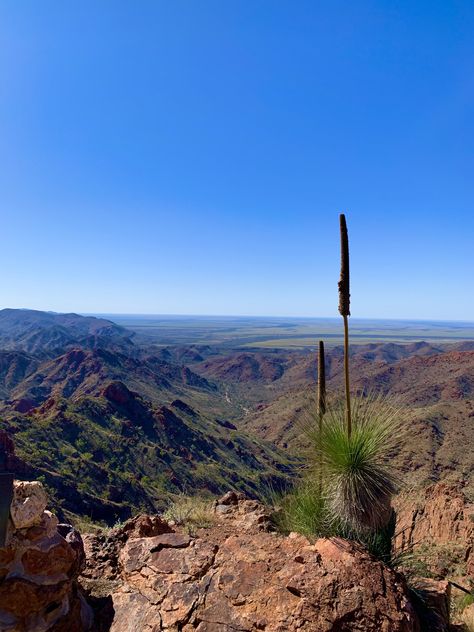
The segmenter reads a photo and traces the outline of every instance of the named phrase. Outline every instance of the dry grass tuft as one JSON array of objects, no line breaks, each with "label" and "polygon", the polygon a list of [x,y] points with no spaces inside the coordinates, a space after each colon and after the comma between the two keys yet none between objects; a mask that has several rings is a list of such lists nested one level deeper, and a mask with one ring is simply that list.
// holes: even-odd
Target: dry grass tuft
[{"label": "dry grass tuft", "polygon": [[189,496],[181,495],[174,500],[167,509],[164,514],[164,518],[169,521],[173,521],[177,526],[183,526],[189,530],[194,530],[198,528],[206,528],[211,526],[215,520],[212,501],[196,496]]}]

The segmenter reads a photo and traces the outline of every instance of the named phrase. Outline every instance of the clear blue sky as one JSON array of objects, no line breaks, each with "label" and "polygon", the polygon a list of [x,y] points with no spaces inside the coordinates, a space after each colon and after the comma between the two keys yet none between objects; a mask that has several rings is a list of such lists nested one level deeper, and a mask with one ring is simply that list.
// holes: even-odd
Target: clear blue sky
[{"label": "clear blue sky", "polygon": [[94,1],[2,0],[0,8],[0,306],[91,312],[337,316],[338,212],[347,213],[352,255],[352,311],[354,316],[474,320],[474,3],[470,0],[346,0],[186,0]]}]

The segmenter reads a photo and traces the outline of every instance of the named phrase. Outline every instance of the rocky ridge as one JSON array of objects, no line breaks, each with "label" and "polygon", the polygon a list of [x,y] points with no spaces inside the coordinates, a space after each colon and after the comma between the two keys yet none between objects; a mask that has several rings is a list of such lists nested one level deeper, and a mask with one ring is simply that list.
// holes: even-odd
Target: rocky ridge
[{"label": "rocky ridge", "polygon": [[[0,548],[0,631],[5,632],[116,632],[144,631],[197,632],[283,632],[297,630],[308,632],[329,632],[360,631],[405,632],[461,630],[449,625],[450,582],[418,578],[411,581],[424,596],[421,606],[410,592],[403,576],[372,557],[360,545],[340,539],[319,539],[313,542],[295,533],[285,536],[274,532],[270,515],[263,505],[236,492],[227,493],[210,507],[206,527],[169,521],[158,515],[139,515],[115,529],[81,536],[70,525],[62,524],[46,508],[48,498],[40,482],[15,482],[5,547]],[[466,573],[472,573],[472,506],[458,488],[439,483],[426,491],[425,497],[399,507],[397,547],[406,548],[419,541],[434,543],[437,547],[454,543],[466,565]],[[463,616],[472,616],[468,607]]]}]

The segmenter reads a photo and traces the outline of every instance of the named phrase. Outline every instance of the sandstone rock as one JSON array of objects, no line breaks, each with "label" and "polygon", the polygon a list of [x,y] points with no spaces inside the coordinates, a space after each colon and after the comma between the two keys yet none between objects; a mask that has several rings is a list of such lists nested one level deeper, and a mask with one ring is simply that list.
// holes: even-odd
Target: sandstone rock
[{"label": "sandstone rock", "polygon": [[[313,544],[298,534],[290,538],[266,531],[266,510],[256,502],[232,498],[230,505],[218,504],[232,508],[227,514],[216,513],[216,522],[209,528],[200,530],[193,536],[177,531],[149,537],[128,538],[117,556],[119,585],[112,594],[114,614],[110,632],[154,631],[211,632],[289,632],[299,630],[303,632],[419,632],[418,621],[411,604],[403,578],[352,543],[342,540],[318,540]],[[100,547],[94,551],[97,557],[101,555]]]},{"label": "sandstone rock", "polygon": [[68,575],[76,559],[76,554],[72,547],[64,540],[44,552],[35,548],[30,548],[25,551],[21,558],[21,562],[26,573],[30,575],[53,576],[57,576]]},{"label": "sandstone rock", "polygon": [[92,595],[102,597],[106,596],[108,587],[114,587],[119,573],[118,554],[129,539],[144,537],[151,537],[174,532],[170,524],[159,516],[139,515],[129,520],[121,527],[110,531],[106,533],[101,531],[95,534],[85,534],[82,539],[86,556],[88,563],[82,574],[82,583]]},{"label": "sandstone rock", "polygon": [[13,577],[0,583],[0,602],[2,611],[17,618],[17,620],[25,620],[32,619],[31,615],[40,613],[46,609],[50,604],[61,603],[70,588],[70,581],[64,581],[57,584],[40,586],[21,577]]},{"label": "sandstone rock", "polygon": [[11,548],[0,548],[0,580],[4,578],[8,573],[10,569],[10,566],[15,556],[15,551]]},{"label": "sandstone rock", "polygon": [[15,494],[11,509],[12,521],[9,527],[7,546],[0,549],[0,632],[85,632],[91,625],[90,610],[78,590],[76,578],[84,563],[84,552],[79,534],[69,525],[59,525],[55,515],[43,510],[48,498],[41,484],[15,482]]},{"label": "sandstone rock", "polygon": [[13,499],[10,511],[11,518],[16,529],[26,528],[41,522],[42,516],[48,501],[47,495],[41,483],[37,481],[30,482],[26,481],[15,481]]},{"label": "sandstone rock", "polygon": [[173,532],[173,530],[168,523],[159,516],[139,515],[127,521],[123,527],[118,531],[125,533],[128,538],[143,537],[151,537],[165,533]]},{"label": "sandstone rock", "polygon": [[257,501],[246,499],[243,494],[234,492],[229,492],[217,501],[214,509],[215,513],[219,515],[220,519],[232,523],[236,529],[247,531],[264,531],[273,530],[269,509]]},{"label": "sandstone rock", "polygon": [[76,577],[81,573],[85,566],[86,559],[83,541],[80,534],[72,525],[66,524],[58,524],[57,528],[58,532],[64,539],[74,553],[74,562],[70,570],[70,574]]},{"label": "sandstone rock", "polygon": [[217,501],[216,505],[238,505],[239,500],[245,500],[245,496],[241,493],[239,493],[234,491],[230,491],[225,494]]}]

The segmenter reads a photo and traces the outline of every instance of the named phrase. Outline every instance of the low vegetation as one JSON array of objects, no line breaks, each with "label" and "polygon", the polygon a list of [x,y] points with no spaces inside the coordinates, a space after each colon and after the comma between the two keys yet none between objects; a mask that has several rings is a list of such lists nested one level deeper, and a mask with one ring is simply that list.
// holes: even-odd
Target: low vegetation
[{"label": "low vegetation", "polygon": [[164,513],[165,518],[179,526],[184,526],[189,532],[199,528],[206,528],[212,526],[214,520],[213,501],[208,498],[197,496],[178,495],[170,504]]},{"label": "low vegetation", "polygon": [[285,454],[265,442],[223,427],[210,415],[203,415],[189,407],[183,410],[175,406],[156,407],[137,395],[123,390],[128,399],[124,404],[104,397],[85,397],[75,400],[58,400],[50,410],[13,415],[2,423],[14,439],[18,456],[28,465],[30,478],[41,479],[47,487],[55,511],[61,516],[74,514],[98,523],[104,522],[110,525],[139,512],[151,513],[164,510],[169,500],[177,494],[201,493],[222,494],[232,488],[244,490],[250,497],[257,497],[269,482],[277,487],[285,481],[292,468],[291,461]]}]

